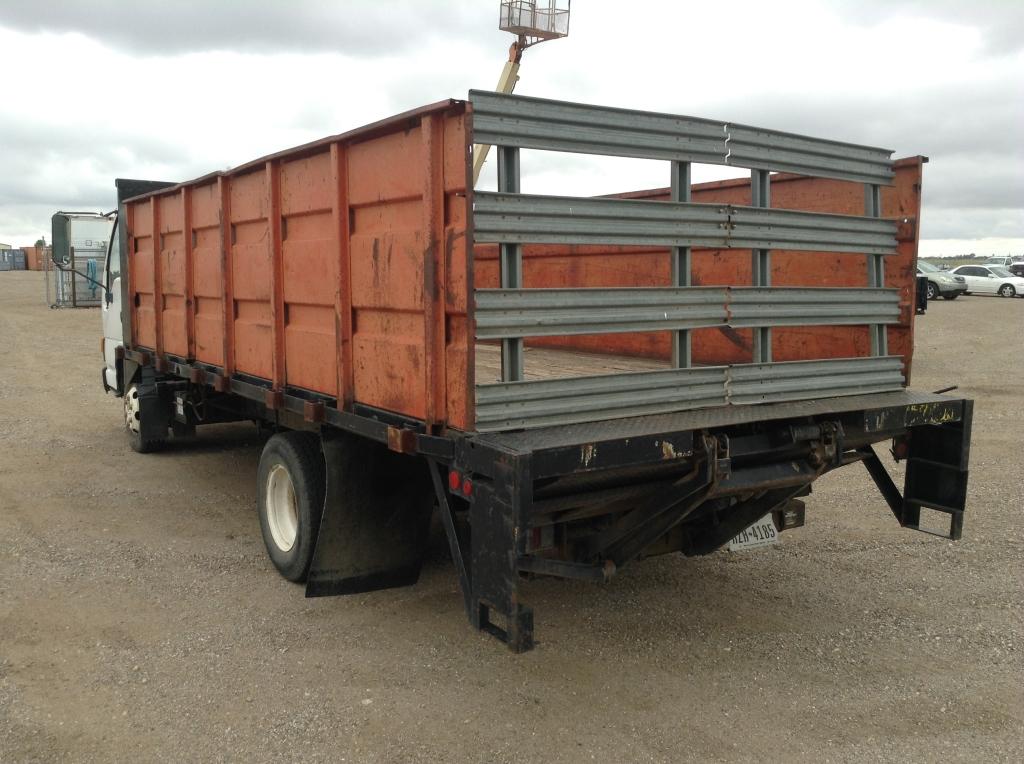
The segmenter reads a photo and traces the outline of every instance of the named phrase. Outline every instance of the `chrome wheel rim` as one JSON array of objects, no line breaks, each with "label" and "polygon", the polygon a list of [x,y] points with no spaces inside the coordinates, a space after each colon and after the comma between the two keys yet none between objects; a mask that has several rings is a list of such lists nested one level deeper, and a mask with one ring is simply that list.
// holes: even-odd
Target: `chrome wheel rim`
[{"label": "chrome wheel rim", "polygon": [[124,396],[124,405],[126,426],[129,431],[138,434],[140,431],[140,423],[141,417],[139,395],[137,387],[133,384],[129,389]]},{"label": "chrome wheel rim", "polygon": [[1009,297],[1013,296],[1015,290],[1010,285],[1006,285],[1000,289],[1001,296],[1005,297]]},{"label": "chrome wheel rim", "polygon": [[939,291],[937,287],[929,283],[928,290],[928,295],[929,299],[935,299],[939,296]]},{"label": "chrome wheel rim", "polygon": [[266,488],[266,511],[268,525],[275,545],[283,552],[288,552],[296,543],[298,527],[298,510],[294,487],[290,474],[284,465],[278,464],[273,467],[268,474]]}]

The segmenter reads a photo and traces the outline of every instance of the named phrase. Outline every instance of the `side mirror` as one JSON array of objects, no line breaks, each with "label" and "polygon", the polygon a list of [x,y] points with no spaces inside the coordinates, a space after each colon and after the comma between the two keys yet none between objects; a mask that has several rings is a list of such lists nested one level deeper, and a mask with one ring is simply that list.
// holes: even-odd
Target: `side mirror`
[{"label": "side mirror", "polygon": [[52,238],[51,259],[58,268],[68,267],[72,261],[73,249],[70,243],[69,229],[71,220],[65,215],[59,212],[52,216]]}]

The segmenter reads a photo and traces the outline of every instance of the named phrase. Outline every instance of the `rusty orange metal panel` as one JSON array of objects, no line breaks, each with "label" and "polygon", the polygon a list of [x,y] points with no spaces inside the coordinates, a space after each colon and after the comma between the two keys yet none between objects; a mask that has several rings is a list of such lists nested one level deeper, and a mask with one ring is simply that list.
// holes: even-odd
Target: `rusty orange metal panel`
[{"label": "rusty orange metal panel", "polygon": [[155,302],[153,288],[154,257],[152,227],[152,206],[148,199],[135,204],[128,205],[129,245],[129,268],[132,320],[132,335],[137,345],[147,349],[155,349],[156,341],[155,318]]},{"label": "rusty orange metal panel", "polygon": [[353,206],[405,199],[419,199],[422,194],[424,175],[421,128],[417,126],[404,132],[391,134],[352,145],[349,149],[349,203]]},{"label": "rusty orange metal panel", "polygon": [[351,214],[349,243],[353,318],[353,380],[355,400],[364,404],[404,413],[419,419],[427,419],[427,404],[424,296],[423,292],[427,235],[424,226],[424,197],[423,128],[421,124],[402,133],[380,136],[348,147],[348,202]]},{"label": "rusty orange metal panel", "polygon": [[157,225],[155,229],[156,233],[159,266],[156,282],[159,288],[158,305],[158,355],[165,353],[184,358],[189,355],[189,346],[186,307],[187,291],[187,278],[182,197],[181,192],[170,195],[155,197]]},{"label": "rusty orange metal panel", "polygon": [[263,172],[252,172],[232,178],[230,186],[230,221],[231,242],[230,249],[234,310],[232,323],[234,336],[233,350],[236,371],[272,381],[274,368],[273,319],[271,300],[272,263],[267,216],[269,196],[264,166]]},{"label": "rusty orange metal panel", "polygon": [[361,403],[421,419],[426,415],[424,375],[423,313],[383,310],[363,309],[357,312],[356,329],[353,338],[354,376],[355,399]]},{"label": "rusty orange metal panel", "polygon": [[239,373],[265,380],[277,388],[299,388],[337,399],[343,408],[358,402],[444,426],[469,427],[472,417],[472,334],[467,324],[472,263],[466,243],[469,136],[465,103],[443,102],[346,133],[127,201],[130,250],[128,269],[132,292],[131,319],[137,345],[222,368],[225,377]]},{"label": "rusty orange metal panel", "polygon": [[309,157],[281,163],[280,180],[281,192],[284,328],[286,385],[332,396],[337,396],[337,344],[335,326],[336,278],[337,258],[334,252],[332,175],[331,156],[329,150]]},{"label": "rusty orange metal panel", "polygon": [[194,303],[193,318],[193,332],[194,356],[197,361],[221,367],[224,357],[224,297],[223,268],[220,244],[220,196],[217,184],[208,183],[191,189],[189,202],[192,246],[192,291]]}]

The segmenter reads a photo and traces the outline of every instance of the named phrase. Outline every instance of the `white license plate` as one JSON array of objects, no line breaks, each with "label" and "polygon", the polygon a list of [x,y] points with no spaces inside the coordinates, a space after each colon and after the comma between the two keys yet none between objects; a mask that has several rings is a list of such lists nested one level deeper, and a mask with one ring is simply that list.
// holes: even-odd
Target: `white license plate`
[{"label": "white license plate", "polygon": [[743,551],[775,544],[778,540],[778,534],[771,514],[769,513],[730,540],[728,544],[729,551]]}]

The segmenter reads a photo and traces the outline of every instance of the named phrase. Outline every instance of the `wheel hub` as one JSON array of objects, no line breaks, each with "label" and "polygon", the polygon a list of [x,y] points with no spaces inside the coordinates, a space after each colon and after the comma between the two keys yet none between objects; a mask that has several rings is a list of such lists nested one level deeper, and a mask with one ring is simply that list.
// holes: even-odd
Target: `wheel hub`
[{"label": "wheel hub", "polygon": [[140,422],[141,418],[138,388],[134,385],[129,388],[124,397],[124,405],[126,426],[132,433],[140,433]]},{"label": "wheel hub", "polygon": [[289,551],[296,542],[298,527],[298,510],[294,487],[290,474],[284,465],[277,464],[270,471],[267,478],[266,493],[266,509],[268,525],[275,545],[283,552]]}]

